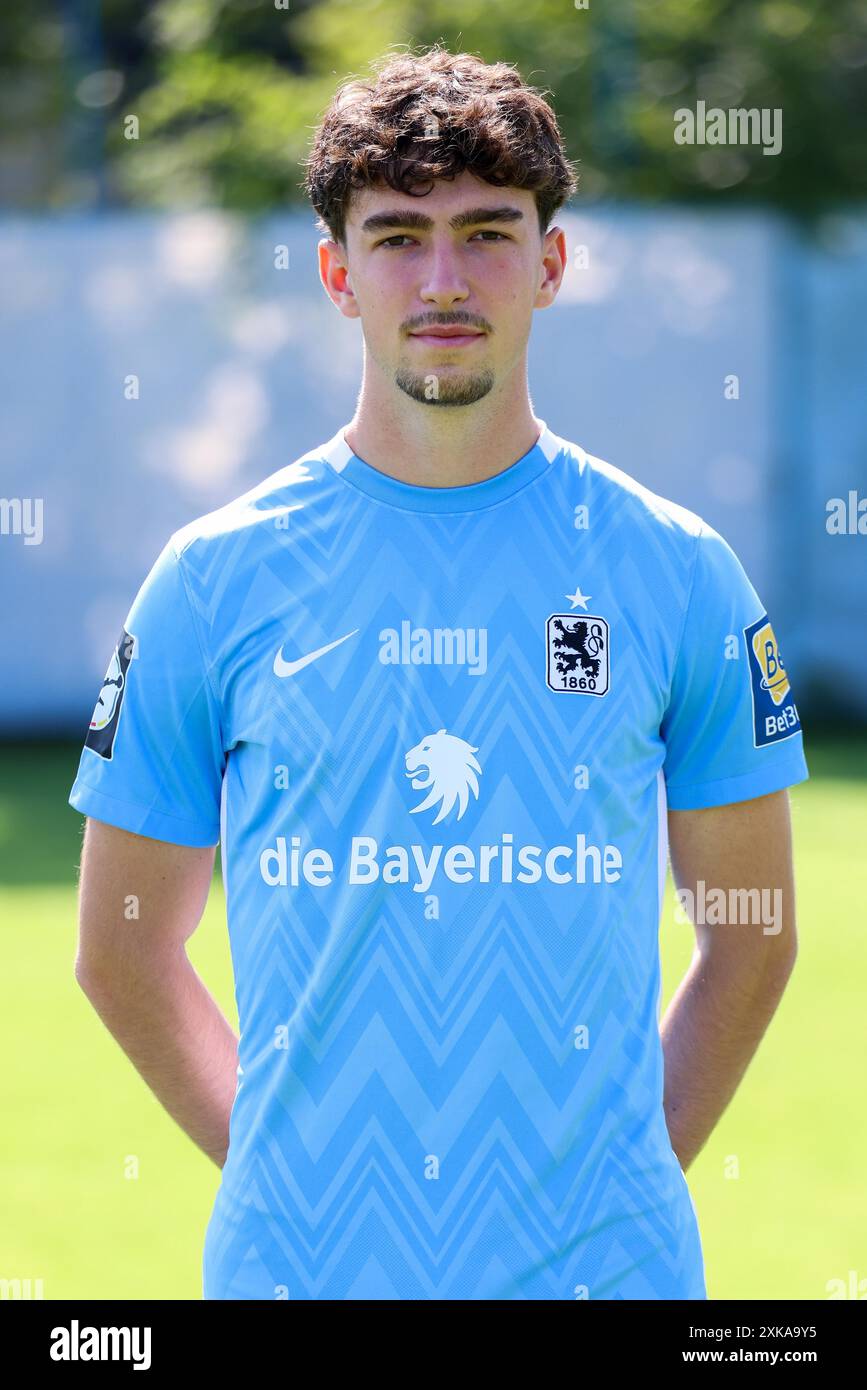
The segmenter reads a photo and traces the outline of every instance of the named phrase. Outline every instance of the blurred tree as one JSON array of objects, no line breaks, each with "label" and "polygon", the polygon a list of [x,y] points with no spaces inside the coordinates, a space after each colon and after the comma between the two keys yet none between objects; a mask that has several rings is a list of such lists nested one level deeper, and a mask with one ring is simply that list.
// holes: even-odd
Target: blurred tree
[{"label": "blurred tree", "polygon": [[[581,202],[611,197],[658,201],[760,201],[808,219],[838,201],[863,198],[867,189],[867,150],[863,136],[867,58],[867,0],[839,0],[834,6],[795,0],[587,0],[513,0],[492,5],[470,0],[163,0],[145,7],[128,0],[67,0],[61,17],[9,6],[0,17],[5,68],[0,71],[0,136],[7,172],[0,189],[5,203],[20,206],[100,201],[158,206],[218,205],[250,212],[300,199],[301,165],[313,128],[340,80],[365,73],[368,62],[392,46],[434,43],[516,63],[524,78],[551,94],[571,157],[579,160]],[[675,144],[675,111],[705,107],[782,110],[782,150],[765,155],[762,145]]]}]

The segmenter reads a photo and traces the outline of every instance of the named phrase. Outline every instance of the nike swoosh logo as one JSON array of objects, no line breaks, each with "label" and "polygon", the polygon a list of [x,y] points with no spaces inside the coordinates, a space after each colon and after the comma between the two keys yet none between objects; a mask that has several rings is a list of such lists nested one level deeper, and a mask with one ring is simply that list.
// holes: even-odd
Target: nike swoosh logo
[{"label": "nike swoosh logo", "polygon": [[285,661],[282,657],[282,649],[278,650],[274,660],[273,668],[274,674],[280,677],[287,677],[296,673],[358,632],[360,630],[356,629],[346,635],[303,656],[293,661]]}]

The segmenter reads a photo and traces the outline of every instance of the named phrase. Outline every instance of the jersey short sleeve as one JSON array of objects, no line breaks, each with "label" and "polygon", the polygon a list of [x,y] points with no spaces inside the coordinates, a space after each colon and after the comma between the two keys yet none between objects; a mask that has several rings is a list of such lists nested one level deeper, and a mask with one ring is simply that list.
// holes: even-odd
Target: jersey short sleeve
[{"label": "jersey short sleeve", "polygon": [[225,767],[219,703],[206,662],[173,536],[166,544],[135,597],[112,654],[88,730],[68,804],[84,814],[144,836],[190,846],[214,846],[219,840],[222,779]]},{"label": "jersey short sleeve", "polygon": [[663,767],[668,807],[676,810],[697,809],[749,799],[788,787],[808,777],[798,712],[774,628],[738,558],[725,540],[705,522],[698,533],[692,582],[661,731],[666,750]]}]

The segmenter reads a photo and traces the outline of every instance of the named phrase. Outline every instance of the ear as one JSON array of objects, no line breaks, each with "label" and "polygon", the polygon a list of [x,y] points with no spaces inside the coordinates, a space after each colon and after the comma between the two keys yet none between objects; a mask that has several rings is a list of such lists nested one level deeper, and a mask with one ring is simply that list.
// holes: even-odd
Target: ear
[{"label": "ear", "polygon": [[545,235],[543,246],[544,252],[540,266],[540,278],[533,308],[547,308],[555,299],[560,288],[567,263],[567,251],[564,231],[558,227],[553,227]]},{"label": "ear", "polygon": [[320,279],[327,295],[344,316],[350,318],[360,318],[360,312],[351,283],[345,246],[330,237],[322,237],[318,244],[318,259]]}]

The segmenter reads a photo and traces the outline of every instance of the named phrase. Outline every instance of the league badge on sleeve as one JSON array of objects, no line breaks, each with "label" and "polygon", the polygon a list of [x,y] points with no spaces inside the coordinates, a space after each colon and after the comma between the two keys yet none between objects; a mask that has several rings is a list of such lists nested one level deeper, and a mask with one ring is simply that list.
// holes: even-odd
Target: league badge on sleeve
[{"label": "league badge on sleeve", "polygon": [[84,745],[107,760],[111,760],[123,702],[129,665],[136,653],[136,638],[123,629],[111,659],[96,703]]},{"label": "league badge on sleeve", "polygon": [[609,689],[610,672],[609,629],[606,619],[593,615],[553,614],[547,618],[547,684],[552,690],[563,693],[577,693],[603,697]]},{"label": "league badge on sleeve", "polygon": [[791,736],[800,731],[801,727],[786,671],[771,623],[765,614],[751,626],[744,628],[750,672],[754,722],[754,746],[758,748]]}]

